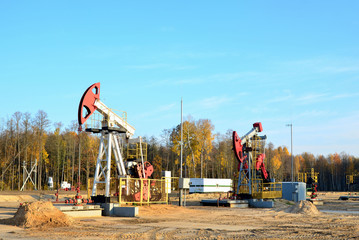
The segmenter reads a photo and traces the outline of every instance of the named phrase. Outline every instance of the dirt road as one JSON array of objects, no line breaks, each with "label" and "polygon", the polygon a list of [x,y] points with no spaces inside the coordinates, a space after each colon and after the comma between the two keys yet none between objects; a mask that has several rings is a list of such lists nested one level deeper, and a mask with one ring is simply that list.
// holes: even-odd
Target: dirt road
[{"label": "dirt road", "polygon": [[[284,200],[276,200],[274,209],[255,209],[251,208],[243,209],[216,207],[190,206],[183,208],[171,205],[162,205],[142,206],[139,210],[140,216],[136,218],[129,218],[107,217],[75,219],[76,223],[72,227],[56,228],[26,229],[5,225],[0,225],[0,238],[7,239],[67,239],[71,238],[80,239],[198,239],[279,239],[297,238],[302,239],[354,239],[359,238],[359,202],[353,201],[338,201],[338,196],[343,193],[327,193],[322,195],[325,202],[324,206],[318,207],[321,211],[330,210],[338,212],[333,213],[325,213],[321,212],[317,214],[301,213],[292,213],[287,211],[292,207],[292,203]],[[11,213],[16,211],[16,207],[0,202],[0,218],[9,217]],[[191,201],[195,202],[196,198],[192,196]]]}]

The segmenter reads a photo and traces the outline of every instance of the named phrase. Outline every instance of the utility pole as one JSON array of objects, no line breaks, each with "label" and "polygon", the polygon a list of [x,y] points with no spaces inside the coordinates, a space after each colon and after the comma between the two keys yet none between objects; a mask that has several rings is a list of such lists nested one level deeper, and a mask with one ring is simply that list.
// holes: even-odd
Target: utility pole
[{"label": "utility pole", "polygon": [[292,139],[293,133],[293,125],[292,123],[290,124],[286,124],[287,127],[288,125],[291,129],[291,182],[294,182],[294,170],[293,155],[293,143]]},{"label": "utility pole", "polygon": [[[183,100],[181,97],[181,135],[180,148],[181,146],[180,153],[180,178],[182,181],[183,175],[182,167],[183,163]],[[179,200],[179,206],[183,206],[183,188],[179,189],[180,193]]]}]

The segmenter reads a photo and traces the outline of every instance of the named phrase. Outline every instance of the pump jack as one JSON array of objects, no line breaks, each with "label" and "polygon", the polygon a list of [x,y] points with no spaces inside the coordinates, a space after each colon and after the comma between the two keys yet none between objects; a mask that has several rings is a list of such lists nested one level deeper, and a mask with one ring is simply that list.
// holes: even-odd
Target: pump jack
[{"label": "pump jack", "polygon": [[282,196],[281,187],[277,187],[278,184],[271,183],[269,174],[264,165],[265,153],[264,154],[266,136],[258,136],[258,133],[262,132],[263,130],[261,122],[257,122],[253,124],[253,128],[245,135],[241,139],[238,135],[236,131],[233,131],[233,148],[235,156],[238,161],[238,182],[236,194],[236,197],[241,199],[254,198],[260,199],[267,198],[275,198]]},{"label": "pump jack", "polygon": [[[111,168],[111,158],[113,153],[117,170],[117,178],[130,177],[144,178],[145,179],[151,177],[153,170],[153,166],[143,158],[143,144],[141,136],[133,140],[132,137],[136,129],[128,123],[126,118],[120,116],[104,104],[100,99],[100,83],[99,82],[90,86],[84,93],[79,104],[78,115],[79,131],[82,131],[82,126],[90,117],[95,111],[99,112],[102,117],[100,127],[90,127],[85,129],[85,131],[95,133],[101,133],[99,151],[97,160],[93,186],[91,196],[95,196],[97,191],[97,184],[105,184],[105,193],[104,197],[109,198],[110,194]],[[140,148],[138,156],[132,159],[128,159],[125,162],[122,155],[124,149],[120,147],[124,144],[135,144]]]}]

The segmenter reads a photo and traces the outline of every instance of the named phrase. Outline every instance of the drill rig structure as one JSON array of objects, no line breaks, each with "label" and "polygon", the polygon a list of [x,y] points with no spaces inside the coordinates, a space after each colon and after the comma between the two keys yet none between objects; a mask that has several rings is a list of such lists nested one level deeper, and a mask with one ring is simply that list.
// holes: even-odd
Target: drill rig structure
[{"label": "drill rig structure", "polygon": [[257,199],[263,199],[280,198],[282,194],[281,184],[277,183],[273,183],[270,181],[270,177],[265,167],[264,161],[265,157],[265,140],[267,139],[266,135],[262,136],[258,136],[258,133],[263,131],[262,125],[259,121],[253,124],[253,128],[245,135],[241,139],[238,135],[236,131],[233,131],[233,149],[235,153],[235,156],[238,161],[238,183],[236,192],[236,196],[241,199],[248,199],[252,198]]},{"label": "drill rig structure", "polygon": [[[143,158],[146,151],[146,145],[142,142],[142,138],[131,139],[136,129],[128,123],[126,115],[120,116],[100,101],[100,83],[95,83],[88,88],[84,93],[79,104],[78,115],[79,131],[82,131],[82,126],[96,110],[99,112],[100,116],[98,120],[101,125],[93,125],[90,127],[85,129],[85,131],[95,133],[100,133],[100,143],[96,166],[92,191],[91,196],[95,196],[97,191],[97,184],[105,184],[105,197],[110,197],[111,165],[112,153],[113,153],[117,170],[117,177],[122,178],[131,177],[148,179],[153,174],[153,166]],[[127,161],[124,161],[123,155],[124,144],[127,144],[128,153],[131,149],[130,145],[135,146],[134,152],[128,154]]]}]

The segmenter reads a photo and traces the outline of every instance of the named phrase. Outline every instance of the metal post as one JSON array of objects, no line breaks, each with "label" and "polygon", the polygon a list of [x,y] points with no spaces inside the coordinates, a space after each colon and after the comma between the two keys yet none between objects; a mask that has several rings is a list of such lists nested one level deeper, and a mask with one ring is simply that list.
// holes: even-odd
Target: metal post
[{"label": "metal post", "polygon": [[292,124],[290,124],[291,128],[291,181],[294,182],[294,169],[293,154],[293,138],[292,140],[293,133],[293,129]]},{"label": "metal post", "polygon": [[140,184],[141,188],[140,195],[141,193],[140,198],[140,206],[142,206],[143,196],[143,179],[140,179]]},{"label": "metal post", "polygon": [[292,141],[293,129],[292,131],[293,124],[291,123],[292,124],[287,124],[285,125],[291,127],[291,182],[294,182],[294,169],[293,154],[293,139]]},{"label": "metal post", "polygon": [[147,203],[149,206],[150,196],[150,190],[151,182],[150,181],[152,180],[148,179],[147,180]]},{"label": "metal post", "polygon": [[90,199],[91,195],[90,190],[90,186],[91,182],[90,178],[88,178],[87,185],[87,198]]},{"label": "metal post", "polygon": [[293,132],[292,127],[293,129],[293,125],[292,123],[290,124],[285,125],[291,127],[291,174],[292,190],[293,190],[292,195],[292,199],[295,203],[296,202],[299,200],[296,197],[296,192],[294,188],[294,169],[293,165],[294,167],[293,158],[293,143],[292,138]]},{"label": "metal post", "polygon": [[[25,178],[26,170],[26,166],[27,168],[26,163],[24,159],[23,164],[23,185],[25,182],[26,176]],[[26,187],[25,185],[25,189],[26,191]]]},{"label": "metal post", "polygon": [[[252,154],[250,151],[248,154],[248,176],[249,182],[248,180],[249,188],[249,194],[252,196],[253,181],[252,176]],[[250,147],[253,147],[251,144]]]},{"label": "metal post", "polygon": [[119,193],[118,198],[119,204],[121,207],[121,203],[122,189],[122,184],[121,186],[122,182],[122,178],[119,178],[119,187],[118,191]]},{"label": "metal post", "polygon": [[[182,168],[183,162],[183,101],[181,97],[181,140],[180,145],[181,149],[180,154],[180,177],[182,180],[183,176]],[[179,198],[179,206],[183,206],[183,198],[182,200],[183,194],[183,190],[182,188],[178,190],[180,191]]]},{"label": "metal post", "polygon": [[[35,180],[34,178],[35,182],[35,186],[34,187],[36,191],[37,189],[37,181],[38,183],[37,178],[37,160],[35,157],[35,166],[34,170]],[[31,163],[31,167],[33,167],[32,164],[32,160]]]},{"label": "metal post", "polygon": [[111,164],[112,142],[111,143],[112,137],[111,138],[112,133],[110,131],[107,136],[107,141],[106,158],[106,170],[104,171],[105,173],[105,197],[110,197],[110,185],[111,177],[110,179],[111,173]]},{"label": "metal post", "polygon": [[183,175],[182,177],[182,172],[183,156],[183,102],[181,97],[181,148],[180,161],[181,167],[180,172],[180,176],[182,179]]},{"label": "metal post", "polygon": [[81,133],[80,130],[78,135],[79,137],[79,150],[78,159],[79,157],[78,164],[78,186],[80,190],[80,176],[81,170],[80,172],[81,166],[81,137],[80,135]]},{"label": "metal post", "polygon": [[140,141],[139,145],[140,143],[140,148],[141,160],[142,164],[143,178],[146,178],[145,174],[144,161],[142,147],[142,139],[140,135],[139,139]]}]

